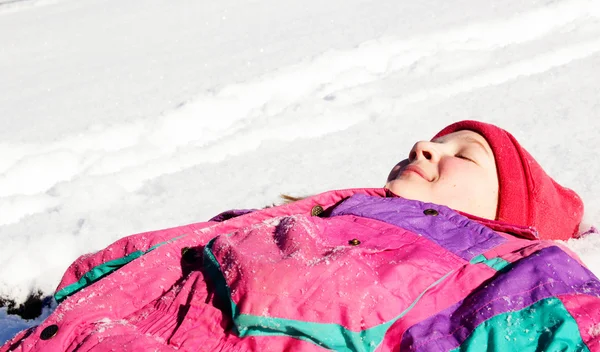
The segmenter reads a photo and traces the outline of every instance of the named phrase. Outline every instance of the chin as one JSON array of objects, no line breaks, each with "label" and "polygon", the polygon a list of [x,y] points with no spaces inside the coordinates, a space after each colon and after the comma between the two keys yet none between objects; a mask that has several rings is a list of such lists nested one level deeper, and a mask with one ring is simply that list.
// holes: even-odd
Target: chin
[{"label": "chin", "polygon": [[395,195],[403,198],[411,200],[415,200],[425,202],[436,203],[424,197],[420,196],[413,191],[413,192],[407,189],[407,186],[402,187],[398,187],[397,183],[394,187],[389,187],[387,184],[385,188]]}]

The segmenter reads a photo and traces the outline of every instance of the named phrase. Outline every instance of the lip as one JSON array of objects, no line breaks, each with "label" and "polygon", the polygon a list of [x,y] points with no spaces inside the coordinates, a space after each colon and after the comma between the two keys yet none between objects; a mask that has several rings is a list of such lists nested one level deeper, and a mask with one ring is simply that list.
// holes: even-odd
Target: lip
[{"label": "lip", "polygon": [[415,165],[409,165],[403,170],[403,174],[405,172],[413,172],[417,174],[422,178],[430,182],[431,182],[431,180],[424,171],[424,170],[419,167]]}]

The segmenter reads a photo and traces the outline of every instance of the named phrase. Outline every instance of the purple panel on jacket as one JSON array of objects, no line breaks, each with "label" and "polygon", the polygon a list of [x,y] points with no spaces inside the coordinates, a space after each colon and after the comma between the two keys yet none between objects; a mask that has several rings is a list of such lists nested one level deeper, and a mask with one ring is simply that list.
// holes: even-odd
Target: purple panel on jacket
[{"label": "purple panel on jacket", "polygon": [[[503,237],[492,230],[459,214],[445,206],[400,198],[383,198],[357,194],[345,200],[332,211],[331,216],[346,215],[354,215],[374,219],[398,226],[428,239],[434,242],[467,261],[506,241]],[[430,209],[437,211],[437,216],[423,214]]]},{"label": "purple panel on jacket", "polygon": [[225,211],[211,218],[209,221],[221,222],[224,221],[243,215],[256,211],[256,209],[233,209],[231,210]]},{"label": "purple panel on jacket", "polygon": [[600,283],[591,272],[582,266],[558,247],[547,247],[517,262],[513,263],[508,271],[495,276],[493,280],[481,287],[463,300],[441,312],[413,326],[404,334],[400,350],[421,351],[429,351],[433,350],[446,351],[456,348],[469,336],[478,325],[496,315],[525,308],[540,300],[558,295],[579,293],[600,297]]}]

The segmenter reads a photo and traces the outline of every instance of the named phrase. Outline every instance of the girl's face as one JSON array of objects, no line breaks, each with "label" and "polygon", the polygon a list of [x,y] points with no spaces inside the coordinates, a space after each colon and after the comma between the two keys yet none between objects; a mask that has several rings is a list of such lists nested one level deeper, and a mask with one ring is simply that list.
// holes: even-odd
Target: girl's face
[{"label": "girl's face", "polygon": [[486,139],[474,131],[462,130],[444,136],[432,141],[419,141],[412,148],[407,159],[400,162],[391,170],[385,187],[397,195],[405,198],[444,205],[457,210],[488,219],[495,219],[497,210],[499,185],[494,155]]}]

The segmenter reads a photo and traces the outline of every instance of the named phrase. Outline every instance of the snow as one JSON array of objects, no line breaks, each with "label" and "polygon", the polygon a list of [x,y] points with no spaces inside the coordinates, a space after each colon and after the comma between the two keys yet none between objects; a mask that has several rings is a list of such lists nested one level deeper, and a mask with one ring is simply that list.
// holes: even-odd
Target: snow
[{"label": "snow", "polygon": [[[280,192],[301,196],[338,188],[382,186],[392,165],[405,157],[415,140],[427,139],[448,123],[469,117],[498,124],[512,132],[556,180],[576,190],[587,204],[583,232],[600,220],[599,144],[596,139],[599,128],[600,2],[594,0],[528,1],[394,1],[334,0],[240,1],[95,0],[0,0],[0,241],[0,295],[22,302],[33,288],[52,293],[67,265],[81,254],[97,250],[125,235],[205,220],[227,208],[257,208],[276,202]],[[596,274],[600,274],[600,236],[594,233],[567,243]],[[19,330],[36,323],[19,320],[0,309],[0,344]]]}]

